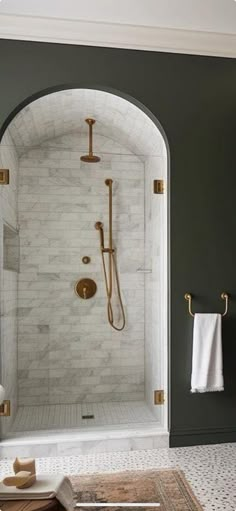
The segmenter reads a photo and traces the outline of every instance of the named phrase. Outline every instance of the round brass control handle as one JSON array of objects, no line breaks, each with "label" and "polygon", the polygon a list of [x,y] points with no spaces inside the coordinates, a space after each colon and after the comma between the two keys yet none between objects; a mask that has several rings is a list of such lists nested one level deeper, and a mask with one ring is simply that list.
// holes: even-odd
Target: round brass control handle
[{"label": "round brass control handle", "polygon": [[95,294],[97,290],[97,286],[94,280],[87,278],[83,278],[75,283],[75,291],[76,295],[83,299],[87,299],[92,298]]}]

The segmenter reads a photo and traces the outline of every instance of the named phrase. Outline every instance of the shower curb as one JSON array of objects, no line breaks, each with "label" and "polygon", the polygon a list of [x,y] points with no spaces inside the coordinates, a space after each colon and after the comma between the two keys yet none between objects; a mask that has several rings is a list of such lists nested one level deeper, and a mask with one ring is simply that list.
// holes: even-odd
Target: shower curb
[{"label": "shower curb", "polygon": [[48,432],[24,432],[21,437],[14,436],[3,440],[0,444],[0,457],[13,457],[17,456],[36,457],[65,456],[94,454],[96,453],[122,451],[145,450],[150,449],[165,448],[169,446],[169,433],[156,427],[144,427],[129,429],[100,430],[95,432],[89,431],[83,432],[79,431],[73,432],[64,430],[63,432],[54,431]]}]

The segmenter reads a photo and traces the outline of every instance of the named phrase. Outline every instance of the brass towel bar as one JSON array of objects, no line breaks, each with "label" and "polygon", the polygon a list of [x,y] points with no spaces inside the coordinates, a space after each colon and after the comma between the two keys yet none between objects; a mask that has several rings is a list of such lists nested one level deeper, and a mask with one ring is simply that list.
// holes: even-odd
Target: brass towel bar
[{"label": "brass towel bar", "polygon": [[[189,313],[193,318],[195,314],[192,311],[192,296],[190,293],[186,293],[184,296],[185,300],[188,301],[188,307]],[[228,306],[229,296],[226,292],[222,292],[221,295],[221,299],[224,300],[225,300],[225,310],[223,314],[222,312],[222,318],[224,315],[225,317],[228,312]]]}]

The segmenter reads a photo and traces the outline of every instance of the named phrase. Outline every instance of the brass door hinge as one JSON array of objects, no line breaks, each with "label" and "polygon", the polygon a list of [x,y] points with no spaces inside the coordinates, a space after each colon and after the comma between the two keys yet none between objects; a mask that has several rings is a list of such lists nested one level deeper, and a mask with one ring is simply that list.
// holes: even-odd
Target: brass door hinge
[{"label": "brass door hinge", "polygon": [[164,403],[164,390],[155,390],[154,393],[154,404],[157,405],[163,405]]},{"label": "brass door hinge", "polygon": [[2,416],[6,417],[10,416],[10,400],[4,400],[0,406],[0,416]]},{"label": "brass door hinge", "polygon": [[153,183],[153,193],[156,194],[163,194],[164,192],[164,180],[160,179],[158,180],[154,180]]},{"label": "brass door hinge", "polygon": [[0,185],[5,185],[9,184],[9,169],[0,169]]}]

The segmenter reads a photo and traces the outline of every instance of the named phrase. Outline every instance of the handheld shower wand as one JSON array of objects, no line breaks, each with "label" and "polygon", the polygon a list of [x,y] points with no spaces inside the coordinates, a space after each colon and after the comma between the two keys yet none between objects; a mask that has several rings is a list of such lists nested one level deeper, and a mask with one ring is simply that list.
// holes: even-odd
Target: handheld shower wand
[{"label": "handheld shower wand", "polygon": [[103,226],[102,222],[99,221],[95,223],[95,229],[99,230],[100,238],[100,246],[103,251],[104,247],[104,235]]},{"label": "handheld shower wand", "polygon": [[[104,247],[104,236],[103,225],[101,221],[96,222],[95,227],[99,231],[100,235],[100,247],[102,258],[103,267],[105,282],[107,297],[107,308],[108,320],[111,327],[118,331],[124,330],[125,324],[125,315],[124,308],[121,295],[118,272],[116,261],[115,252],[113,248],[112,229],[112,179],[106,179],[105,183],[109,188],[109,247],[107,248]],[[118,297],[118,298],[122,316],[122,323],[120,327],[116,326],[114,323],[114,318],[112,302],[113,288],[113,277],[116,284]],[[105,253],[108,253],[109,257],[108,262],[108,270],[107,272],[105,257]]]}]

